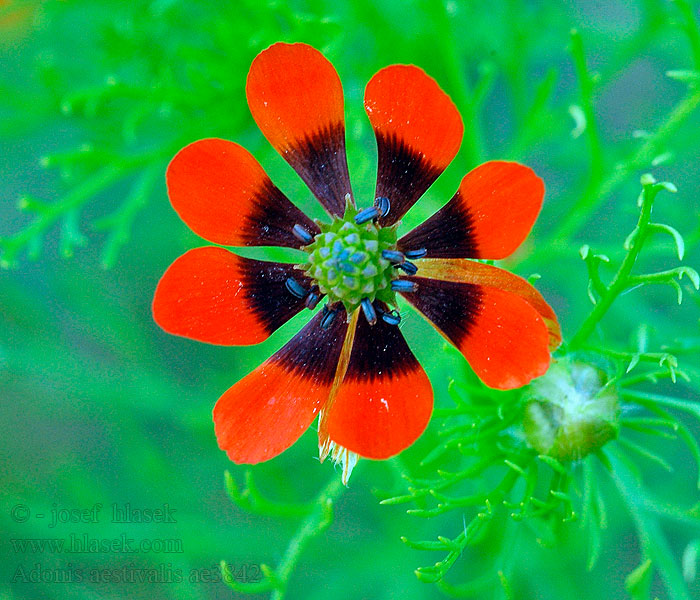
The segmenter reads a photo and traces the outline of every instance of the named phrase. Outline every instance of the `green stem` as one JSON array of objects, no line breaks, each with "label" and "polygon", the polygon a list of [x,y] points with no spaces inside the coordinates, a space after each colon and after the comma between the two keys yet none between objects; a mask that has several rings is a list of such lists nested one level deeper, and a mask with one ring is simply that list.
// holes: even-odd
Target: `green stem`
[{"label": "green stem", "polygon": [[625,502],[632,518],[641,544],[643,556],[651,559],[653,564],[658,570],[672,600],[690,600],[688,590],[673,554],[655,516],[648,513],[644,505],[645,492],[621,459],[611,455],[614,468],[612,472],[613,479],[622,498]]},{"label": "green stem", "polygon": [[[416,574],[420,580],[425,582],[436,583],[442,579],[466,548],[478,534],[491,520],[491,516],[477,514],[459,535],[449,543],[451,550],[443,560],[429,567],[420,567],[416,570]],[[502,501],[515,485],[521,476],[519,472],[511,469],[502,480],[484,499],[485,504],[494,511],[502,509]]]},{"label": "green stem", "polygon": [[231,589],[237,592],[249,594],[256,594],[272,591],[271,600],[281,600],[285,597],[288,583],[301,554],[310,541],[328,528],[333,520],[333,507],[335,502],[345,489],[339,476],[335,473],[329,482],[321,491],[313,502],[314,507],[308,515],[301,523],[297,531],[290,541],[280,562],[275,570],[267,565],[261,565],[261,570],[264,577],[261,581],[251,582],[238,582],[226,562],[222,561],[220,566],[224,581]]},{"label": "green stem", "polygon": [[25,228],[10,236],[0,239],[0,250],[2,254],[0,261],[0,267],[8,267],[12,265],[23,248],[31,245],[33,241],[39,239],[48,229],[65,216],[78,209],[96,195],[108,188],[121,179],[144,166],[171,154],[170,147],[165,149],[136,156],[126,157],[112,162],[72,189],[58,201],[50,204],[36,201],[31,203],[36,207],[37,218]]},{"label": "green stem", "polygon": [[642,199],[642,210],[637,224],[636,235],[632,242],[632,246],[626,255],[619,269],[607,289],[571,340],[569,346],[572,350],[581,346],[588,338],[598,323],[607,312],[616,298],[628,287],[628,279],[643,245],[649,226],[652,206],[655,193],[652,188],[649,186],[644,188]]},{"label": "green stem", "polygon": [[286,593],[287,584],[302,552],[311,540],[323,532],[331,524],[333,516],[333,505],[346,489],[343,485],[340,476],[334,473],[329,483],[319,494],[315,502],[316,507],[302,522],[294,537],[291,539],[280,563],[274,571],[279,584],[271,596],[271,600],[282,600]]},{"label": "green stem", "polygon": [[661,360],[671,356],[671,354],[666,352],[652,352],[648,353],[638,352],[631,352],[617,351],[612,349],[589,345],[584,345],[582,349],[604,355],[612,358],[624,360],[631,360],[636,357],[640,361],[657,363]]},{"label": "green stem", "polygon": [[20,250],[29,244],[31,240],[42,234],[64,215],[77,208],[86,201],[124,176],[128,169],[122,165],[112,164],[104,168],[72,190],[58,202],[51,204],[43,204],[43,209],[35,220],[24,229],[11,236],[0,239],[0,248],[4,254],[3,265],[12,264]]},{"label": "green stem", "polygon": [[104,269],[108,269],[115,265],[120,248],[128,242],[133,223],[139,211],[146,205],[157,182],[165,170],[164,166],[159,163],[155,163],[144,171],[124,203],[113,213],[94,224],[95,229],[101,229],[110,230],[101,254],[101,264]]},{"label": "green stem", "polygon": [[571,33],[571,51],[581,92],[581,102],[586,121],[585,132],[589,142],[591,158],[589,188],[595,188],[599,186],[603,175],[604,163],[602,144],[598,128],[597,119],[593,103],[594,89],[594,80],[587,68],[583,43],[580,33],[574,29]]}]

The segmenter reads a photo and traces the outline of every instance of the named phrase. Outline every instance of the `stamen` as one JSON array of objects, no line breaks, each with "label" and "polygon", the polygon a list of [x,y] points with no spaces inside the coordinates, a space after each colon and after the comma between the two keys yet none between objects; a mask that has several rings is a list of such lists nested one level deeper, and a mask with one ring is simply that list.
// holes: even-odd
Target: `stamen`
[{"label": "stamen", "polygon": [[339,311],[338,307],[334,309],[329,309],[327,303],[323,308],[323,312],[324,316],[322,320],[320,325],[323,330],[328,329],[333,322]]},{"label": "stamen", "polygon": [[297,298],[302,299],[306,297],[307,293],[304,287],[292,278],[288,278],[285,282],[285,286],[289,292]]},{"label": "stamen", "polygon": [[308,309],[313,310],[318,304],[322,297],[320,294],[317,286],[314,286],[311,291],[307,295],[305,300],[305,304]]},{"label": "stamen", "polygon": [[292,231],[293,235],[300,241],[306,245],[310,244],[314,239],[310,232],[307,231],[304,227],[299,224],[295,224]]},{"label": "stamen", "polygon": [[404,292],[415,292],[417,288],[417,284],[415,282],[407,280],[396,279],[391,282],[391,288],[393,291]]},{"label": "stamen", "polygon": [[402,252],[394,250],[382,250],[382,257],[390,262],[394,264],[402,264],[405,260],[405,256]]},{"label": "stamen", "polygon": [[375,207],[369,207],[364,209],[357,214],[354,219],[355,223],[359,225],[367,222],[376,218],[379,216],[379,210]]},{"label": "stamen", "polygon": [[419,248],[421,249],[407,251],[404,253],[407,259],[416,259],[423,258],[427,253],[427,249],[423,248]]},{"label": "stamen", "polygon": [[413,262],[406,261],[402,264],[396,266],[402,270],[410,276],[414,275],[418,272],[418,268]]},{"label": "stamen", "polygon": [[382,311],[381,313],[381,317],[383,321],[390,325],[398,325],[401,321],[401,317],[397,310],[394,309],[388,312]]},{"label": "stamen", "polygon": [[376,324],[377,320],[377,315],[375,310],[369,298],[364,298],[361,302],[362,309],[366,319],[369,325],[372,326]]},{"label": "stamen", "polygon": [[385,217],[388,215],[391,206],[390,201],[387,197],[377,197],[374,204],[377,208],[381,217]]}]

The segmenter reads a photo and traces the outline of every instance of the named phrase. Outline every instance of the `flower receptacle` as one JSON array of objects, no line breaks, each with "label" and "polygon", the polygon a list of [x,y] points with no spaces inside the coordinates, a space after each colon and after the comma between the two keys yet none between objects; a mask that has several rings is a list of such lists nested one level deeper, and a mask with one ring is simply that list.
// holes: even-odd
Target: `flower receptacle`
[{"label": "flower receptacle", "polygon": [[395,306],[395,294],[391,287],[391,282],[396,276],[396,271],[391,262],[382,256],[382,251],[395,249],[397,240],[396,227],[381,227],[372,221],[359,224],[354,221],[358,209],[348,204],[343,218],[334,218],[330,224],[319,223],[322,232],[314,237],[314,241],[305,248],[309,255],[308,262],[304,267],[306,274],[315,281],[321,293],[327,295],[330,304],[342,301],[348,314],[359,307],[363,299],[367,298],[372,302],[376,299]]}]

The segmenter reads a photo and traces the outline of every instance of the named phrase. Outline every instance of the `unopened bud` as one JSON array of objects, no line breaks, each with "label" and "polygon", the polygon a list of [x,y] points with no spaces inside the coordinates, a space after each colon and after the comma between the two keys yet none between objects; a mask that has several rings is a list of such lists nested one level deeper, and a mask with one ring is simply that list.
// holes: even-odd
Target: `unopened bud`
[{"label": "unopened bud", "polygon": [[528,443],[538,452],[563,461],[577,460],[599,449],[609,441],[617,437],[619,428],[619,411],[618,396],[614,387],[607,384],[608,378],[603,371],[586,363],[575,361],[562,360],[553,365],[544,376],[534,381],[530,387],[530,398],[526,406],[523,425]]}]

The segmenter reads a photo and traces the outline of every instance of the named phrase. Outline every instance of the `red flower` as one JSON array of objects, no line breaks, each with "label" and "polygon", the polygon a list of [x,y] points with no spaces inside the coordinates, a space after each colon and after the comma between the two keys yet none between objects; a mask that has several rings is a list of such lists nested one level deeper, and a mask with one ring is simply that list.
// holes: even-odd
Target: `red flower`
[{"label": "red flower", "polygon": [[333,66],[310,45],[278,43],[259,54],[251,66],[246,89],[250,111],[265,136],[298,173],[333,219],[330,225],[311,221],[276,188],[253,156],[238,144],[218,139],[199,140],[181,150],[169,165],[166,182],[174,209],[195,232],[214,243],[229,246],[279,246],[306,249],[309,261],[297,266],[242,258],[223,248],[209,246],[188,251],[170,266],[158,285],[153,305],[154,318],[165,331],[209,343],[239,345],[259,343],[305,307],[314,308],[325,294],[328,302],[287,345],[222,395],[213,412],[218,443],[235,463],[255,463],[273,458],[294,443],[319,413],[319,443],[322,460],[330,453],[345,461],[345,477],[358,456],[384,460],[410,446],[426,427],[432,411],[433,397],[430,382],[396,326],[395,293],[400,293],[463,353],[478,376],[488,385],[502,390],[521,386],[545,372],[561,336],[554,312],[528,282],[503,270],[470,259],[500,259],[509,256],[527,236],[541,207],[545,186],[531,169],[513,162],[489,161],[466,175],[452,200],[423,224],[397,240],[396,225],[453,159],[461,144],[463,125],[456,107],[434,80],[415,66],[392,65],[377,72],[366,87],[365,106],[378,141],[378,173],[375,206],[359,211],[355,210],[346,161],[342,86]]}]

